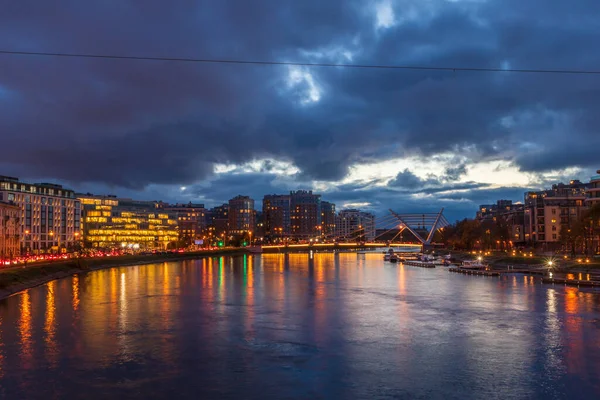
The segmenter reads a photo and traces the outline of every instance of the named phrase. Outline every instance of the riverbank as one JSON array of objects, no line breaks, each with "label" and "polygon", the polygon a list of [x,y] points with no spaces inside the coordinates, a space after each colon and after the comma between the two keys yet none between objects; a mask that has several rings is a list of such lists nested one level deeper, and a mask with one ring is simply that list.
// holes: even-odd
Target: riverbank
[{"label": "riverbank", "polygon": [[68,260],[33,264],[0,270],[0,300],[27,289],[44,284],[50,281],[70,276],[76,274],[81,274],[97,270],[115,267],[139,265],[173,261],[178,261],[225,255],[238,255],[247,254],[248,250],[236,248],[184,253],[141,255],[131,255],[112,257],[72,259]]},{"label": "riverbank", "polygon": [[[566,259],[558,257],[534,255],[530,256],[512,256],[505,253],[493,253],[483,257],[483,262],[489,265],[492,269],[505,270],[510,267],[512,269],[523,269],[541,267],[548,268],[548,262],[552,261],[553,265],[551,269],[555,272],[572,273],[596,273],[600,272],[600,259],[596,258],[587,258],[582,256],[574,259]],[[466,252],[452,252],[453,260],[457,263],[467,260],[474,260],[479,256]]]}]

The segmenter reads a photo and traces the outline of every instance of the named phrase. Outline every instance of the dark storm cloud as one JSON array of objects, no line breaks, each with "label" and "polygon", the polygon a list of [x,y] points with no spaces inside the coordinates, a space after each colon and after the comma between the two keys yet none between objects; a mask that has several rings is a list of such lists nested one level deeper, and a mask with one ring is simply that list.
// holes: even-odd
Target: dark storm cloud
[{"label": "dark storm cloud", "polygon": [[[75,184],[89,182],[139,189],[152,184],[186,185],[210,177],[215,163],[241,163],[262,157],[290,161],[302,170],[296,179],[335,181],[345,176],[352,165],[412,155],[428,157],[444,152],[467,154],[459,162],[445,166],[437,190],[463,177],[470,162],[499,158],[511,160],[524,171],[545,171],[573,166],[597,168],[598,158],[591,149],[600,147],[600,120],[595,106],[600,100],[600,82],[596,76],[563,76],[534,74],[330,69],[296,69],[296,82],[290,81],[291,68],[115,60],[50,58],[0,55],[0,130],[5,148],[2,163],[11,173],[26,177],[48,176]],[[597,46],[599,1],[589,0],[566,2],[551,0],[491,0],[486,2],[392,1],[397,24],[388,28],[375,28],[374,2],[341,0],[225,1],[66,1],[46,2],[22,0],[5,4],[0,15],[0,49],[151,56],[474,67],[595,69],[600,62]],[[434,182],[423,182],[406,170],[397,176],[389,189],[374,189],[374,193],[395,201],[399,188],[414,189],[425,183],[436,189]],[[256,187],[271,188],[271,181],[260,180]],[[228,190],[210,189],[229,197]]]},{"label": "dark storm cloud", "polygon": [[395,187],[399,187],[409,189],[415,189],[421,187],[426,184],[426,180],[424,180],[418,177],[413,173],[407,169],[403,171],[399,172],[395,178],[389,182],[389,186]]}]

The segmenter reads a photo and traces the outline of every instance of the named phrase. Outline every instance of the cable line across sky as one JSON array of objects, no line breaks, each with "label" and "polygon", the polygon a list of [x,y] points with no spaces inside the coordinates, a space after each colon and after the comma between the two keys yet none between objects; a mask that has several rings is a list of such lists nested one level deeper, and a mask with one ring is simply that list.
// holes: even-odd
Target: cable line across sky
[{"label": "cable line across sky", "polygon": [[229,64],[248,65],[271,66],[284,66],[338,68],[404,70],[442,71],[453,72],[492,72],[515,73],[540,74],[585,75],[600,75],[600,70],[554,69],[527,69],[479,67],[461,67],[439,66],[411,65],[393,65],[329,63],[294,62],[280,61],[225,59],[199,58],[169,57],[141,56],[133,56],[102,54],[68,53],[0,50],[0,55],[33,56],[53,57],[99,59],[131,60],[140,61],[157,61],[212,64]]}]

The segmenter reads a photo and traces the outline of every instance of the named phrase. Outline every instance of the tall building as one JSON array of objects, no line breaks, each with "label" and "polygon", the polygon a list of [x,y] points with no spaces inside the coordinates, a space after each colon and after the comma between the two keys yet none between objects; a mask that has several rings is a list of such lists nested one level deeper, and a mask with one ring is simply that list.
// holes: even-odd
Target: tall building
[{"label": "tall building", "polygon": [[335,236],[336,220],[336,211],[335,204],[327,201],[321,201],[321,232],[323,237],[331,239]]},{"label": "tall building", "polygon": [[590,185],[575,180],[567,184],[554,184],[551,189],[537,192],[526,192],[525,197],[524,226],[525,242],[539,243],[551,247],[557,247],[560,240],[560,234],[561,226],[571,227],[583,214],[585,210],[586,191]]},{"label": "tall building", "polygon": [[291,236],[300,239],[305,239],[321,237],[321,196],[313,193],[312,191],[299,190],[290,192],[290,224]]},{"label": "tall building", "polygon": [[592,177],[587,191],[588,195],[587,202],[591,205],[600,203],[600,169],[597,172],[598,175]]},{"label": "tall building", "polygon": [[336,218],[336,237],[342,240],[351,240],[370,241],[374,240],[376,234],[375,221],[375,217],[373,214],[355,209],[341,210]]},{"label": "tall building", "polygon": [[238,195],[229,201],[229,226],[231,234],[238,235],[246,233],[253,234],[255,230],[255,219],[254,200],[247,196]]},{"label": "tall building", "polygon": [[196,240],[200,240],[206,227],[206,210],[203,204],[194,204],[190,202],[186,204],[173,204],[175,205],[161,203],[160,208],[169,213],[173,213],[177,221],[180,242],[184,245],[192,245]]},{"label": "tall building", "polygon": [[20,236],[20,223],[21,209],[16,204],[0,201],[0,265],[2,265],[2,260],[8,260],[20,254],[21,247]]},{"label": "tall building", "polygon": [[[600,169],[597,172],[598,175],[592,177],[588,189],[588,193],[587,204],[591,207],[595,206],[600,204]],[[595,253],[600,253],[600,235],[593,235],[592,242],[592,246],[591,246]],[[594,228],[596,231],[600,230],[600,225]]]},{"label": "tall building", "polygon": [[255,214],[255,231],[252,237],[254,240],[258,240],[262,243],[264,241],[265,235],[265,229],[264,216],[263,212],[256,211]]},{"label": "tall building", "polygon": [[105,248],[164,249],[175,247],[178,239],[178,226],[175,214],[162,210],[159,202],[145,201],[138,201],[130,199],[118,198],[114,196],[97,196],[89,194],[80,194],[79,198],[83,207],[83,238],[84,246],[94,248]]},{"label": "tall building", "polygon": [[73,248],[79,243],[81,211],[79,200],[75,196],[74,191],[64,188],[60,185],[45,183],[32,184],[20,182],[17,178],[0,176],[0,201],[16,204],[20,208],[19,229],[20,245],[22,253],[39,253],[49,251],[60,251],[64,249],[68,250]]},{"label": "tall building", "polygon": [[228,236],[230,231],[229,224],[229,204],[223,204],[223,205],[215,207],[209,210],[206,214],[206,225],[207,223],[206,236],[211,243],[215,242],[217,237],[222,239]]},{"label": "tall building", "polygon": [[263,220],[265,236],[268,240],[281,239],[279,238],[289,237],[291,232],[290,225],[290,216],[291,210],[290,199],[290,195],[277,195],[265,195],[263,199],[262,212],[263,210]]}]

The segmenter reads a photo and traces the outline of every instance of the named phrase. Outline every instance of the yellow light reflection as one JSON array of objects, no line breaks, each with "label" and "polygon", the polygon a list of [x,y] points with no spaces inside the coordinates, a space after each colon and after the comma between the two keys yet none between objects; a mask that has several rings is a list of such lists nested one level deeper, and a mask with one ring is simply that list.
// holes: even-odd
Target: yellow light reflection
[{"label": "yellow light reflection", "polygon": [[45,323],[44,327],[47,359],[51,365],[55,367],[57,355],[56,337],[55,314],[56,310],[55,303],[55,297],[56,281],[52,281],[47,284],[46,306]]},{"label": "yellow light reflection", "polygon": [[127,326],[127,314],[128,310],[127,305],[127,293],[126,280],[126,276],[123,271],[120,276],[120,288],[119,292],[120,312],[119,317],[120,315],[120,326],[122,330],[125,330]]},{"label": "yellow light reflection", "polygon": [[565,287],[565,311],[569,314],[574,314],[578,313],[579,309],[578,293],[578,289],[574,287]]},{"label": "yellow light reflection", "polygon": [[79,278],[77,274],[75,274],[72,278],[72,303],[73,311],[77,311],[79,307],[80,300],[79,295]]},{"label": "yellow light reflection", "polygon": [[20,297],[20,311],[19,330],[21,349],[21,355],[24,363],[27,367],[32,355],[31,322],[31,302],[29,290],[26,290]]}]

